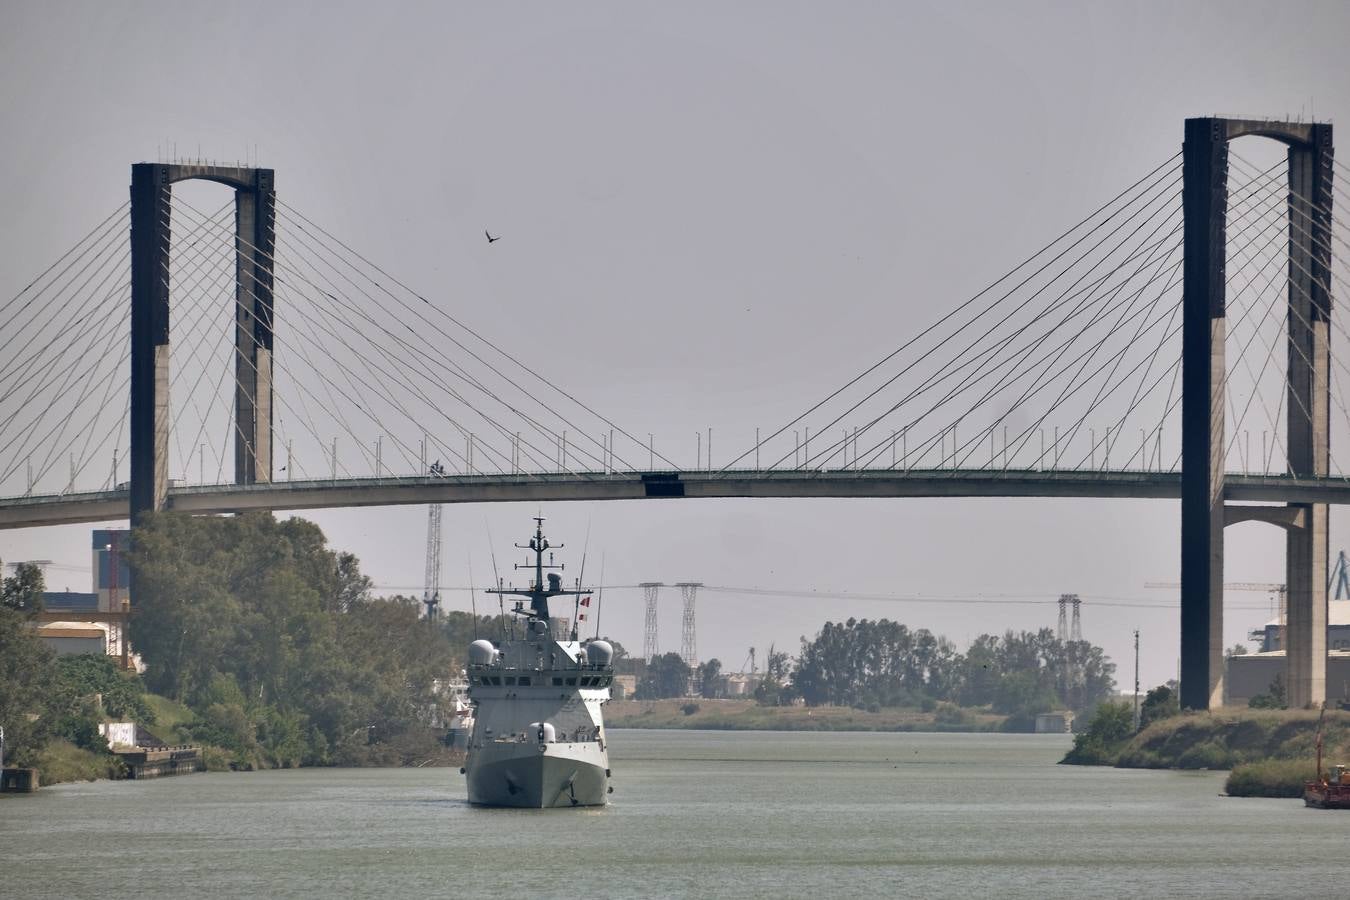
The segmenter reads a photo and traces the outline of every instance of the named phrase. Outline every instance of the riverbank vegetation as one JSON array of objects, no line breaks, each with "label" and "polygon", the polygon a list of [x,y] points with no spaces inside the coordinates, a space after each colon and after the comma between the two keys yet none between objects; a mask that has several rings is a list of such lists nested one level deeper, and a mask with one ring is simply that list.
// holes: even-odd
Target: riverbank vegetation
[{"label": "riverbank vegetation", "polygon": [[131,626],[131,641],[145,661],[147,687],[191,712],[174,726],[179,736],[213,749],[207,757],[241,769],[308,765],[419,765],[449,761],[442,739],[453,701],[443,687],[457,673],[475,628],[490,628],[493,620],[452,613],[433,625],[419,615],[420,605],[414,598],[376,598],[354,555],[331,550],[318,526],[301,519],[279,520],[265,513],[221,518],[155,514],[139,529],[129,559],[135,576],[137,615]]},{"label": "riverbank vegetation", "polygon": [[[849,619],[842,623],[827,622],[812,639],[802,638],[798,656],[771,649],[752,688],[752,697],[763,708],[803,706],[811,711],[803,715],[754,714],[741,709],[704,716],[670,717],[666,724],[643,727],[774,728],[825,727],[820,723],[851,723],[840,727],[860,728],[873,721],[878,730],[927,726],[931,730],[983,730],[995,723],[1004,731],[1032,732],[1037,715],[1061,709],[1081,714],[1097,707],[1112,695],[1114,666],[1099,648],[1084,641],[1060,641],[1050,629],[978,636],[963,654],[946,638],[890,620]],[[716,658],[692,669],[676,653],[667,653],[648,662],[641,670],[635,699],[653,701],[696,695],[711,700],[726,699],[727,678]]]},{"label": "riverbank vegetation", "polygon": [[605,706],[606,723],[609,728],[794,731],[903,731],[948,732],[995,731],[1003,729],[1005,716],[963,709],[950,704],[940,704],[930,711],[914,708],[886,707],[874,711],[841,706],[809,707],[803,705],[765,706],[752,699],[668,699],[651,701],[612,701]]},{"label": "riverbank vegetation", "polygon": [[101,777],[117,764],[97,730],[100,722],[134,720],[168,744],[198,744],[210,768],[262,768],[305,765],[423,765],[455,761],[442,741],[452,700],[443,688],[459,669],[469,641],[480,634],[497,636],[503,626],[497,619],[450,612],[433,625],[419,617],[420,604],[412,598],[374,597],[355,557],[331,550],[318,527],[300,519],[278,520],[266,514],[201,518],[164,512],[147,518],[128,557],[136,578],[136,615],[130,624],[130,639],[146,666],[144,676],[119,671],[110,657],[56,656],[36,635],[31,618],[40,607],[43,588],[40,569],[22,566],[0,585],[0,722],[5,729],[8,763],[43,767],[43,783],[66,778]]},{"label": "riverbank vegetation", "polygon": [[[1111,765],[1119,767],[1230,770],[1225,791],[1233,796],[1301,797],[1304,782],[1315,774],[1315,741],[1320,713],[1316,711],[1238,708],[1170,715],[1147,722],[1137,734],[1132,730],[1132,710],[1128,704],[1106,704],[1076,738],[1074,746],[1063,761],[1070,764]],[[1323,723],[1324,767],[1350,760],[1350,712],[1329,711]]]},{"label": "riverbank vegetation", "polygon": [[[42,597],[41,570],[24,565],[0,586],[0,714],[14,763],[35,765],[45,758],[50,773],[87,778],[115,763],[98,733],[99,722],[135,720],[168,744],[197,744],[210,768],[265,768],[310,765],[422,765],[453,761],[442,741],[454,698],[444,689],[462,667],[470,640],[504,637],[513,626],[500,617],[450,612],[428,623],[414,597],[375,597],[354,556],[331,549],[318,526],[298,518],[281,520],[263,513],[226,517],[196,517],[169,512],[147,515],[127,556],[135,578],[136,615],[129,625],[129,638],[145,665],[144,676],[119,671],[108,657],[56,657],[35,636],[31,621]],[[889,730],[1031,730],[1036,714],[1057,709],[1089,710],[1111,693],[1113,666],[1096,646],[1058,640],[1050,630],[979,636],[963,653],[942,636],[887,620],[850,619],[826,625],[794,655],[770,648],[745,700],[727,700],[729,680],[717,659],[691,670],[675,653],[651,661],[630,659],[616,644],[616,669],[638,677],[638,696],[646,700],[685,698],[673,706],[613,707],[610,723],[655,727]]]},{"label": "riverbank vegetation", "polygon": [[99,724],[109,719],[132,719],[153,724],[154,716],[146,701],[144,686],[137,675],[119,671],[111,658],[99,655],[56,656],[36,635],[32,617],[40,610],[43,587],[41,571],[20,565],[15,576],[5,579],[0,590],[0,726],[4,729],[7,765],[39,768],[43,783],[100,778],[117,774],[121,767],[99,732]]}]

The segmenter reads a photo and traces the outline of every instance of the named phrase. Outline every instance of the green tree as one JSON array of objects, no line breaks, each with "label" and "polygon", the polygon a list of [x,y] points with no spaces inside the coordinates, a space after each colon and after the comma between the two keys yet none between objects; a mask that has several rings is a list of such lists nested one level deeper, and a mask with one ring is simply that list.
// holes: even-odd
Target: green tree
[{"label": "green tree", "polygon": [[1075,736],[1074,745],[1064,759],[1063,763],[1090,765],[1113,765],[1120,752],[1133,735],[1133,708],[1131,703],[1109,701],[1098,706],[1091,718],[1088,727]]},{"label": "green tree", "polygon": [[7,764],[32,765],[51,731],[51,721],[48,715],[49,692],[56,677],[55,655],[37,636],[26,614],[8,605],[0,605],[0,726],[4,729]]},{"label": "green tree", "polygon": [[[15,564],[15,572],[13,576],[0,579],[0,605],[12,609],[27,613],[33,613],[43,610],[43,596],[45,589],[43,572],[37,564],[25,562]],[[0,563],[0,571],[4,565]]]},{"label": "green tree", "polygon": [[648,665],[646,674],[639,683],[635,694],[636,698],[644,700],[682,697],[687,695],[692,675],[692,671],[678,653],[669,652],[661,656],[653,658]]},{"label": "green tree", "polygon": [[721,674],[722,665],[719,659],[714,658],[697,666],[696,679],[702,697],[712,699],[722,697],[725,692],[725,678]]},{"label": "green tree", "polygon": [[1033,731],[1036,715],[1055,709],[1057,698],[1048,674],[1042,669],[1024,669],[1004,675],[997,688],[992,706],[994,711],[1009,716],[1004,725],[1006,731]]},{"label": "green tree", "polygon": [[765,659],[765,666],[760,680],[755,689],[755,700],[759,705],[770,706],[784,705],[792,699],[794,689],[788,682],[792,667],[791,657],[785,651],[776,651],[772,644]]},{"label": "green tree", "polygon": [[1251,697],[1248,704],[1250,708],[1267,709],[1284,709],[1287,705],[1287,701],[1284,675],[1280,670],[1275,676],[1266,692]]},{"label": "green tree", "polygon": [[187,726],[197,739],[226,749],[238,765],[357,764],[407,763],[426,758],[439,747],[435,724],[446,719],[444,681],[453,678],[476,631],[495,636],[501,622],[454,612],[433,623],[419,617],[420,606],[413,598],[375,598],[355,556],[330,550],[320,529],[302,519],[277,520],[267,514],[214,518],[162,513],[149,516],[139,529],[129,559],[137,578],[137,613],[130,636],[147,663],[146,680],[155,690],[186,702],[198,717]]},{"label": "green tree", "polygon": [[1176,692],[1167,685],[1160,685],[1147,692],[1140,706],[1140,728],[1146,727],[1153,722],[1175,716],[1180,715],[1179,698]]}]

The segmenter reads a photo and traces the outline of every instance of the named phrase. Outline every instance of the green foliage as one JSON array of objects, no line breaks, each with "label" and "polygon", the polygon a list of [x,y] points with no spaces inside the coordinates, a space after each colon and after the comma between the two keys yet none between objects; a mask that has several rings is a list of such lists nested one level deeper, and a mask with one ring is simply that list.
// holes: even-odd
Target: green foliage
[{"label": "green foliage", "polygon": [[1283,672],[1277,672],[1267,692],[1250,697],[1248,704],[1249,708],[1258,709],[1284,709],[1287,705],[1286,690]]},{"label": "green foliage", "polygon": [[963,656],[951,642],[924,629],[912,631],[903,624],[885,620],[850,619],[843,623],[827,623],[813,640],[802,639],[802,649],[793,674],[792,689],[810,705],[845,705],[863,709],[916,705],[927,709],[938,701],[989,707],[1008,716],[1008,729],[1031,731],[1037,714],[1056,708],[1089,709],[1112,696],[1114,667],[1099,648],[1083,641],[1060,642],[1048,628],[1035,632],[1007,632],[1002,636],[980,635]]},{"label": "green foliage", "polygon": [[168,744],[175,745],[190,743],[190,737],[183,726],[193,720],[194,714],[187,706],[158,695],[147,693],[142,698],[151,711],[155,725],[154,733]]},{"label": "green foliage", "polygon": [[1260,797],[1297,798],[1302,796],[1305,783],[1316,778],[1315,763],[1312,759],[1270,759],[1236,765],[1229,774],[1225,787],[1226,794],[1236,797]]},{"label": "green foliage", "polygon": [[697,713],[700,709],[700,705],[697,703],[690,702],[682,705],[681,710],[684,715],[689,716]]},{"label": "green foliage", "polygon": [[974,715],[971,711],[950,703],[941,703],[936,706],[934,719],[936,725],[946,728],[969,728],[975,725],[976,720]]},{"label": "green foliage", "polygon": [[1185,769],[1201,769],[1220,770],[1232,768],[1237,757],[1219,738],[1192,745],[1176,759],[1176,768]]},{"label": "green foliage", "polygon": [[1180,715],[1179,698],[1177,692],[1167,685],[1161,685],[1152,689],[1145,695],[1140,708],[1140,729],[1145,728],[1156,721]]},{"label": "green foliage", "polygon": [[[1116,765],[1131,767],[1211,769],[1238,769],[1254,763],[1263,764],[1272,760],[1308,761],[1315,755],[1314,740],[1318,725],[1318,715],[1310,711],[1225,710],[1209,713],[1190,713],[1155,720],[1122,748],[1114,761]],[[1325,759],[1336,762],[1350,758],[1350,716],[1342,712],[1327,712],[1324,725]],[[1263,779],[1288,767],[1274,766],[1245,771],[1244,777]]]},{"label": "green foliage", "polygon": [[58,681],[61,692],[70,697],[89,697],[96,694],[100,696],[103,713],[112,720],[137,722],[146,725],[154,724],[155,718],[145,698],[145,689],[140,677],[134,673],[120,671],[112,657],[100,654],[63,655],[57,659]]},{"label": "green foliage", "polygon": [[7,605],[0,605],[0,725],[5,731],[5,762],[20,765],[33,765],[51,730],[50,716],[46,715],[49,704],[49,691],[56,678],[55,654],[38,638],[25,612]]},{"label": "green foliage", "polygon": [[125,768],[119,757],[103,752],[98,752],[79,747],[64,739],[56,738],[47,742],[32,763],[40,770],[41,784],[48,784],[125,777]]},{"label": "green foliage", "polygon": [[1109,701],[1099,705],[1089,722],[1088,727],[1075,736],[1074,745],[1064,759],[1063,763],[1087,765],[1113,765],[1121,751],[1133,735],[1133,704]]},{"label": "green foliage", "polygon": [[721,697],[725,694],[725,678],[721,673],[722,665],[719,659],[714,658],[698,666],[695,677],[702,697],[710,699],[715,699]]},{"label": "green foliage", "polygon": [[15,565],[15,575],[0,580],[0,606],[26,613],[39,612],[43,607],[43,595],[45,590],[44,577],[40,566],[34,563],[22,562]]},{"label": "green foliage", "polygon": [[354,555],[331,551],[318,527],[301,519],[277,520],[264,513],[217,519],[163,513],[150,516],[138,530],[129,560],[137,579],[139,615],[132,621],[131,638],[147,663],[146,682],[155,692],[186,704],[194,714],[179,733],[222,750],[229,765],[248,767],[336,764],[409,763],[438,746],[436,724],[445,720],[448,706],[436,683],[454,676],[474,635],[497,636],[504,624],[496,618],[450,611],[433,624],[419,618],[419,604],[411,598],[376,598]]},{"label": "green foliage", "polygon": [[759,705],[768,706],[780,706],[788,704],[796,693],[795,689],[787,683],[792,666],[791,658],[786,652],[778,651],[771,645],[765,661],[765,669],[755,689],[754,698]]},{"label": "green foliage", "polygon": [[661,656],[653,658],[648,664],[645,676],[639,682],[635,694],[636,699],[649,700],[687,696],[692,670],[677,653],[669,652]]},{"label": "green foliage", "polygon": [[996,688],[992,709],[1007,716],[1003,730],[1018,732],[1033,732],[1037,715],[1054,709],[1059,702],[1044,671],[1039,669],[1027,669],[1005,673]]}]

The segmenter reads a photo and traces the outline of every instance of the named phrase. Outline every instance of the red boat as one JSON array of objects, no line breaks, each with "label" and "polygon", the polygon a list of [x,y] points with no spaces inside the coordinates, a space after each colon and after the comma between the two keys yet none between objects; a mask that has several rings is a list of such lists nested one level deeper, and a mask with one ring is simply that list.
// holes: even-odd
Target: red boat
[{"label": "red boat", "polygon": [[1344,765],[1334,766],[1329,776],[1322,770],[1322,752],[1323,748],[1322,727],[1325,711],[1323,706],[1316,735],[1315,744],[1317,755],[1317,780],[1305,782],[1304,795],[1305,806],[1323,809],[1350,809],[1350,773]]}]

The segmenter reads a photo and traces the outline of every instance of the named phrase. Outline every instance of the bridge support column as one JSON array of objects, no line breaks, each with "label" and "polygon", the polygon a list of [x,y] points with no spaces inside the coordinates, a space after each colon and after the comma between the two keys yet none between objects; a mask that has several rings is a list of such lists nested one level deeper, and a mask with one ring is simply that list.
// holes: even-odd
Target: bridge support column
[{"label": "bridge support column", "polygon": [[[1289,202],[1288,287],[1288,472],[1296,477],[1325,477],[1329,471],[1329,412],[1330,226],[1332,206],[1332,130],[1329,124],[1312,125],[1309,143],[1291,146],[1288,152]],[[1286,680],[1288,705],[1292,708],[1318,707],[1325,699],[1326,664],[1328,541],[1328,505],[1306,503],[1307,528],[1289,530],[1287,540],[1287,607]]]},{"label": "bridge support column", "polygon": [[1181,650],[1180,703],[1185,709],[1205,709],[1223,704],[1223,548],[1224,508],[1225,258],[1227,136],[1222,119],[1189,119],[1186,123],[1183,163],[1184,257],[1183,269],[1183,400],[1181,539]]},{"label": "bridge support column", "polygon": [[164,509],[168,483],[169,393],[169,295],[170,181],[166,167],[152,164],[139,164],[132,167],[131,202],[131,297],[130,470],[130,513],[133,524],[146,512]]},{"label": "bridge support column", "polygon": [[170,340],[170,207],[172,184],[191,179],[212,181],[231,187],[236,193],[235,478],[238,485],[272,481],[272,437],[273,263],[275,208],[274,170],[193,164],[141,163],[132,166],[131,205],[132,294],[131,345],[130,509],[133,526],[144,513],[166,508],[168,483]]},{"label": "bridge support column", "polygon": [[235,357],[236,379],[235,484],[263,483],[272,481],[272,432],[273,270],[275,195],[272,170],[253,170],[255,184],[252,190],[236,189],[236,258]]}]

